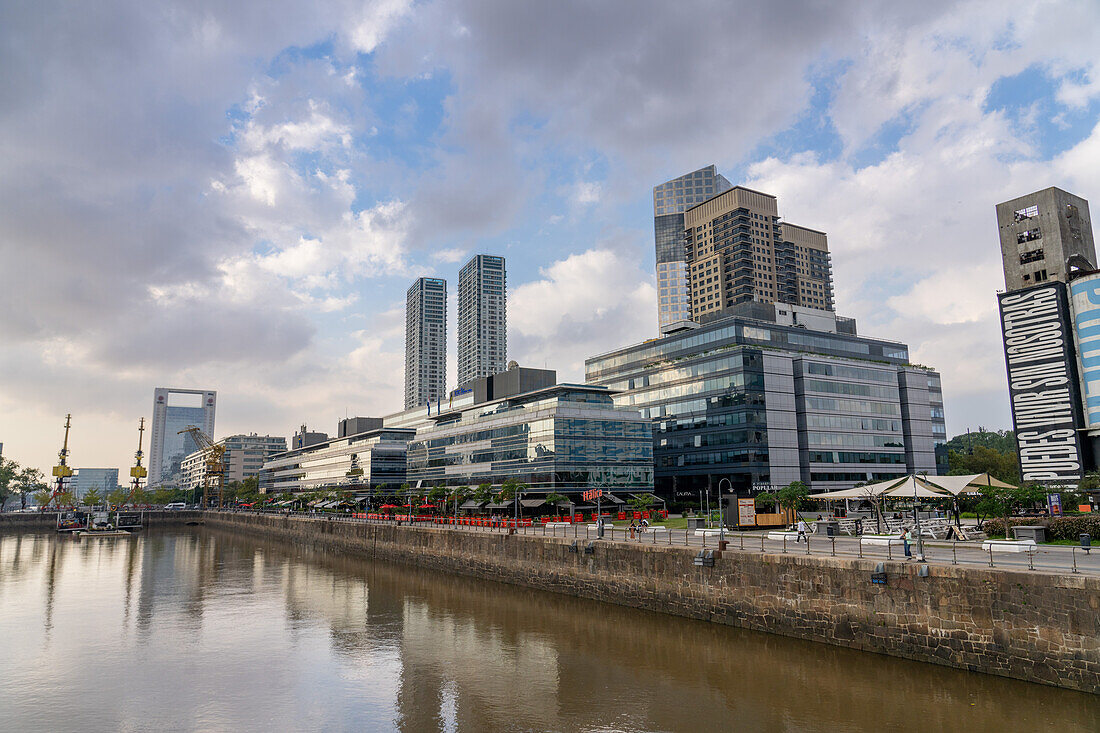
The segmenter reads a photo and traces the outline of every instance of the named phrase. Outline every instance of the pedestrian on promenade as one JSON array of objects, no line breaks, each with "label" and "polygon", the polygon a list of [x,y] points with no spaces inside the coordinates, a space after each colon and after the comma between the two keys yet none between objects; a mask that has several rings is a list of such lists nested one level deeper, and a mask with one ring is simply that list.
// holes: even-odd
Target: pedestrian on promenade
[{"label": "pedestrian on promenade", "polygon": [[797,535],[796,542],[800,542],[804,540],[809,541],[806,539],[807,527],[805,520],[799,519],[797,526]]},{"label": "pedestrian on promenade", "polygon": [[863,535],[863,525],[862,518],[857,518],[855,521],[855,531],[857,535]]},{"label": "pedestrian on promenade", "polygon": [[637,527],[633,518],[629,526],[630,535],[630,539],[635,539]]},{"label": "pedestrian on promenade", "polygon": [[904,554],[908,561],[912,559],[911,548],[912,530],[903,530],[901,536],[903,542]]}]

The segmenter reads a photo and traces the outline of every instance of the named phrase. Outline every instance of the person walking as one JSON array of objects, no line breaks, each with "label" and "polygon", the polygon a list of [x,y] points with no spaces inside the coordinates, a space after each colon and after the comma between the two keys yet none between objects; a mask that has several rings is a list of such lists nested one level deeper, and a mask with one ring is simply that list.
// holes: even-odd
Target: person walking
[{"label": "person walking", "polygon": [[629,526],[630,535],[630,539],[635,539],[636,535],[637,526],[633,518]]},{"label": "person walking", "polygon": [[911,547],[912,531],[911,529],[909,530],[903,530],[901,536],[903,542],[904,554],[908,561],[912,559]]},{"label": "person walking", "polygon": [[804,540],[809,541],[806,537],[807,530],[807,526],[804,520],[799,519],[797,526],[797,535],[796,542],[800,542]]}]

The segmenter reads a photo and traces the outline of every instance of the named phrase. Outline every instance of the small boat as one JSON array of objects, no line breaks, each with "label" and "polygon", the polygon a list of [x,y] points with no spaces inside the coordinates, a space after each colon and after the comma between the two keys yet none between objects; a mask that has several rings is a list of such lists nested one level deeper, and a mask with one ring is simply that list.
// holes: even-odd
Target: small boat
[{"label": "small boat", "polygon": [[129,531],[118,529],[81,529],[73,532],[74,538],[97,537],[128,537],[133,534]]}]

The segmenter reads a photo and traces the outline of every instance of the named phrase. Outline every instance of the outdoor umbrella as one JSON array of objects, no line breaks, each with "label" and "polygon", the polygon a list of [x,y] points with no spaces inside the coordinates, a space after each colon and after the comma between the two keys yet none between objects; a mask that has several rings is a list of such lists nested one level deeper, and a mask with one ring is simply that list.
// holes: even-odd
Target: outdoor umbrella
[{"label": "outdoor umbrella", "polygon": [[1012,488],[1012,485],[999,480],[986,473],[978,474],[954,476],[942,476],[922,477],[925,482],[955,495],[966,493],[978,493],[977,488],[984,487]]}]

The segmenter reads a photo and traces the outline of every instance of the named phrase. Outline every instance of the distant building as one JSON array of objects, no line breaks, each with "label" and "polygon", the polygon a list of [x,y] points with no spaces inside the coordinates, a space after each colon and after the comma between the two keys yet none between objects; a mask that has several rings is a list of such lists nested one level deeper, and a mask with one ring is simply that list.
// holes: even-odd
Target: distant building
[{"label": "distant building", "polygon": [[374,488],[396,488],[406,481],[406,444],[416,431],[409,429],[397,429],[383,428],[344,437],[335,438],[270,456],[265,463],[265,493],[275,494],[340,490],[356,491]]},{"label": "distant building", "polygon": [[189,434],[178,434],[189,426],[196,426],[208,436],[213,437],[215,422],[216,392],[212,390],[196,390],[165,388],[155,388],[149,455],[148,487],[153,488],[162,484],[175,483],[180,478],[182,460],[199,448]]},{"label": "distant building", "polygon": [[459,274],[458,331],[458,367],[457,382],[461,385],[474,379],[493,375],[504,370],[506,363],[507,337],[506,273],[504,257],[480,254],[475,256],[464,265]]},{"label": "distant building", "polygon": [[77,468],[68,483],[68,488],[76,497],[81,498],[91,489],[97,489],[101,497],[105,498],[109,493],[120,488],[119,481],[119,468]]},{"label": "distant building", "polygon": [[292,437],[291,449],[296,449],[310,446],[328,440],[328,434],[321,432],[309,431],[304,423],[298,432]]},{"label": "distant building", "polygon": [[337,437],[341,438],[381,428],[383,425],[383,419],[370,417],[357,417],[341,420],[338,425]]},{"label": "distant building", "polygon": [[[273,455],[287,451],[286,439],[282,437],[238,434],[224,438],[215,444],[225,446],[224,462],[225,468],[224,481],[225,485],[252,477],[258,477],[265,461]],[[187,455],[182,462],[180,488],[186,490],[193,490],[202,486],[205,469],[204,452],[200,450]]]},{"label": "distant building", "polygon": [[658,286],[658,316],[660,329],[675,322],[691,320],[692,316],[687,263],[684,247],[684,213],[687,209],[731,188],[730,182],[717,172],[713,164],[661,184],[653,188],[654,228],[657,282]]},{"label": "distant building", "polygon": [[406,314],[405,372],[405,405],[406,409],[440,400],[445,396],[446,374],[446,327],[447,301],[446,280],[434,278],[418,278],[407,291]]},{"label": "distant building", "polygon": [[1006,289],[1012,291],[1051,281],[1069,282],[1070,267],[1089,272],[1098,266],[1087,200],[1057,188],[1051,187],[995,205]]},{"label": "distant building", "polygon": [[[638,411],[653,423],[655,486],[665,496],[695,497],[704,490],[734,492],[744,495],[801,481],[817,491],[922,472],[946,472],[946,431],[939,373],[910,363],[906,344],[856,336],[853,321],[843,321],[844,331],[832,312],[812,309],[814,330],[793,321],[795,308],[775,303],[770,321],[733,315],[660,338],[586,359],[586,382],[610,388],[617,406]],[[781,315],[787,323],[774,322]]]}]

